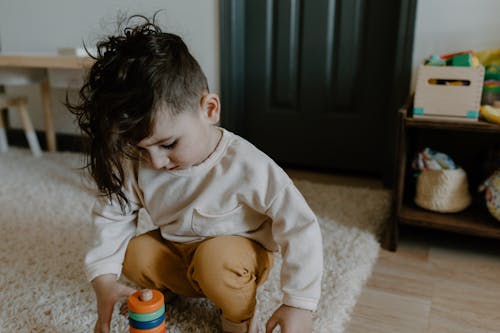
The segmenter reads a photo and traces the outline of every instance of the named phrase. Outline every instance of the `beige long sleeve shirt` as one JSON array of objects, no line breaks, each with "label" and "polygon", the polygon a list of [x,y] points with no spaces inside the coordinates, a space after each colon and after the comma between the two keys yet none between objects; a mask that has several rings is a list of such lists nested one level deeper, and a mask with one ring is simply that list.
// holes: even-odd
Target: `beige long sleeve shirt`
[{"label": "beige long sleeve shirt", "polygon": [[97,199],[93,209],[95,232],[94,244],[85,257],[87,277],[91,280],[100,275],[110,273],[120,275],[128,241],[144,228],[142,219],[138,217],[140,209],[145,209],[165,239],[177,242],[193,242],[220,235],[239,235],[257,241],[270,251],[281,251],[283,258],[281,277],[284,304],[305,309],[315,310],[319,301],[323,266],[322,239],[316,217],[290,179],[282,169],[266,155],[244,139],[224,129],[223,135],[215,151],[202,163],[189,169],[168,171],[151,169],[138,163],[131,167],[125,192],[132,204],[125,215],[117,203],[101,197]]}]

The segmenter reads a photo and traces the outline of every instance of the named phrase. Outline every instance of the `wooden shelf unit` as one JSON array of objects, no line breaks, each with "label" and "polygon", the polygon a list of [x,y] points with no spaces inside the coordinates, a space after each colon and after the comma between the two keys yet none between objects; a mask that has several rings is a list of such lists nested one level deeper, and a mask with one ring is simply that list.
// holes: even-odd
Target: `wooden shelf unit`
[{"label": "wooden shelf unit", "polygon": [[[484,200],[484,193],[480,193],[476,190],[478,186],[488,175],[486,159],[487,153],[493,150],[500,150],[500,126],[484,122],[438,121],[423,119],[416,119],[407,115],[406,109],[401,109],[399,113],[398,128],[396,139],[396,178],[393,191],[393,210],[382,241],[382,247],[391,250],[396,250],[400,223],[483,237],[500,239],[500,223],[487,210]],[[473,200],[471,206],[462,212],[456,213],[441,213],[429,211],[419,207],[413,203],[416,179],[411,168],[411,161],[419,151],[426,147],[447,153],[468,173],[469,187]]]}]

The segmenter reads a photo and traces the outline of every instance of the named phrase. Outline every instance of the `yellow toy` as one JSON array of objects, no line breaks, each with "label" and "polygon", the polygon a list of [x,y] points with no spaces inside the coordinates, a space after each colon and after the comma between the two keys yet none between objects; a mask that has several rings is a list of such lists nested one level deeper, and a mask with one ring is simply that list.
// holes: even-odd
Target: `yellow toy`
[{"label": "yellow toy", "polygon": [[480,114],[483,118],[489,122],[500,124],[500,108],[496,108],[492,106],[488,105],[482,105],[480,108]]}]

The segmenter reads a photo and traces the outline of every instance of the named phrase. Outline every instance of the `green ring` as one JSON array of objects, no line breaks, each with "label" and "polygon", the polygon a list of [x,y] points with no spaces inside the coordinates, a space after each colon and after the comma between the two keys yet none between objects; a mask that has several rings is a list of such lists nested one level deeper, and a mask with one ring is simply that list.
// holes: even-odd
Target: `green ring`
[{"label": "green ring", "polygon": [[147,313],[136,313],[129,310],[128,313],[130,318],[137,321],[144,322],[154,320],[162,316],[165,311],[165,305],[163,304],[159,309],[153,312]]}]

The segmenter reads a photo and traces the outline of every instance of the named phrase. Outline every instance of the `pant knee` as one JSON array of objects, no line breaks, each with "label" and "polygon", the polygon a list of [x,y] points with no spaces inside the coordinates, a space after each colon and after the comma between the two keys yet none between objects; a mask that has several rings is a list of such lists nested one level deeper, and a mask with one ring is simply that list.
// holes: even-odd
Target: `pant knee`
[{"label": "pant knee", "polygon": [[191,297],[199,297],[204,295],[199,290],[195,289],[188,279],[187,275],[189,260],[184,258],[184,254],[188,257],[190,252],[194,251],[195,245],[178,247],[171,243],[165,241],[160,234],[159,229],[151,232],[135,237],[129,242],[123,265],[123,274],[130,280],[143,288],[166,289],[180,295]]},{"label": "pant knee", "polygon": [[228,320],[235,322],[240,322],[250,319],[253,315],[256,303],[256,292],[258,286],[266,276],[272,265],[271,255],[257,243],[246,238],[234,236],[223,236],[204,241],[196,251],[189,269],[189,276],[199,287],[203,292],[217,307],[221,308],[223,317]]}]

